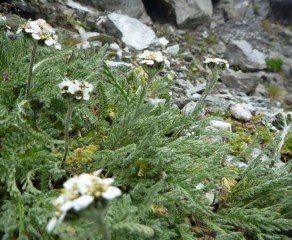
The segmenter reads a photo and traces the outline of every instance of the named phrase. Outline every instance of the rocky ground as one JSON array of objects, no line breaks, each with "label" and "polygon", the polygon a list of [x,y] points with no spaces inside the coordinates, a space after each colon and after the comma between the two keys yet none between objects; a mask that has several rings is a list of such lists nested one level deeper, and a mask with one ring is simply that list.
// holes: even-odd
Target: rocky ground
[{"label": "rocky ground", "polygon": [[[8,13],[15,13],[26,18],[46,18],[62,33],[64,44],[74,45],[78,48],[100,47],[105,44],[109,44],[109,49],[113,52],[112,57],[106,62],[113,67],[130,67],[134,65],[133,57],[143,49],[163,50],[167,54],[171,64],[169,69],[174,82],[172,89],[173,103],[186,114],[192,111],[205,88],[206,79],[209,75],[202,62],[205,57],[218,57],[227,59],[231,65],[230,69],[222,74],[216,91],[206,99],[206,112],[225,114],[245,123],[258,115],[264,115],[269,123],[278,112],[291,109],[292,103],[292,42],[291,19],[292,5],[291,1],[259,0],[248,1],[236,0],[221,0],[213,1],[209,0],[175,1],[168,0],[152,1],[129,0],[117,1],[93,1],[89,0],[45,1],[30,0],[32,1],[11,1],[1,7]],[[279,58],[283,62],[280,70],[270,69],[266,62],[266,58]],[[13,29],[20,20],[16,15],[10,15],[8,23]],[[151,101],[160,102],[159,98]]]}]

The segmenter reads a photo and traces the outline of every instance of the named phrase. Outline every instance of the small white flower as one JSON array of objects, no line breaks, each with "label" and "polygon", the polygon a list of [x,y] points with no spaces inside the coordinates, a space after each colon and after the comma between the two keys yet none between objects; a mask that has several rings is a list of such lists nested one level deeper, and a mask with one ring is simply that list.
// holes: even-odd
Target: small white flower
[{"label": "small white flower", "polygon": [[149,66],[151,66],[157,63],[163,63],[168,60],[163,56],[162,52],[158,51],[154,52],[154,51],[145,50],[143,53],[138,56],[139,62],[141,64],[145,64]]},{"label": "small white flower", "polygon": [[139,64],[153,65],[154,65],[155,61],[153,60],[143,60],[139,62],[141,63]]},{"label": "small white flower", "polygon": [[18,29],[16,33],[19,33],[24,30],[24,32],[31,35],[33,39],[37,40],[38,41],[42,41],[45,45],[49,46],[53,46],[57,49],[61,49],[61,45],[58,42],[58,37],[55,33],[55,31],[46,21],[42,19],[40,19],[33,21],[29,21]]},{"label": "small white flower", "polygon": [[87,194],[90,188],[92,188],[94,179],[90,174],[82,173],[84,174],[81,174],[78,178],[78,184],[77,182],[78,189],[81,195],[82,194]]},{"label": "small white flower", "polygon": [[84,82],[80,82],[76,80],[74,80],[72,81],[66,78],[64,78],[66,79],[59,84],[58,85],[61,90],[61,92],[65,98],[68,97],[72,97],[78,100],[84,99],[85,100],[89,100],[90,98],[90,94],[93,90],[93,85],[85,81]]},{"label": "small white flower", "polygon": [[229,64],[226,60],[218,58],[207,58],[202,62],[206,64],[211,68],[213,67],[217,67],[216,66],[224,69],[228,69],[229,68]]},{"label": "small white flower", "polygon": [[[86,208],[95,200],[111,200],[121,195],[121,191],[118,187],[110,186],[113,183],[114,179],[108,178],[103,179],[98,176],[102,170],[98,170],[92,174],[83,173],[78,176],[75,176],[67,180],[64,184],[64,192],[52,203],[57,209],[54,217],[50,220],[47,226],[47,230],[50,234],[53,230],[57,224],[61,224],[65,217],[68,211],[72,210],[76,211],[80,211]],[[88,88],[91,90],[94,89],[89,85],[84,84]],[[68,86],[63,84],[62,86]]]},{"label": "small white flower", "polygon": [[4,15],[3,17],[1,13],[0,14],[0,23],[4,23],[8,20],[7,19]]},{"label": "small white flower", "polygon": [[12,29],[10,27],[6,25],[7,19],[7,18],[0,13],[0,28],[5,27],[3,28],[10,29]]}]

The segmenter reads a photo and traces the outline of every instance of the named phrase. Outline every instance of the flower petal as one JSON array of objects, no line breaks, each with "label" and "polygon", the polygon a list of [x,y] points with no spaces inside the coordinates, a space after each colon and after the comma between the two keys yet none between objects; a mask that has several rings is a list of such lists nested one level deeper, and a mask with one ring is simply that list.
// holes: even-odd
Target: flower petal
[{"label": "flower petal", "polygon": [[79,211],[87,207],[93,202],[94,198],[93,196],[85,195],[82,196],[73,201],[73,209],[77,211]]},{"label": "flower petal", "polygon": [[46,40],[45,39],[45,43],[47,46],[51,46],[56,44],[56,41],[51,38],[50,38]]},{"label": "flower petal", "polygon": [[107,191],[102,193],[102,197],[108,200],[111,200],[121,195],[121,190],[119,188],[111,186],[109,186],[107,190]]},{"label": "flower petal", "polygon": [[32,33],[32,37],[36,40],[40,40],[41,38],[38,33]]},{"label": "flower petal", "polygon": [[53,203],[55,205],[61,205],[65,203],[65,200],[64,195],[61,195],[56,199],[55,200]]},{"label": "flower petal", "polygon": [[61,44],[57,43],[54,45],[56,49],[61,50],[62,49]]},{"label": "flower petal", "polygon": [[66,190],[72,190],[76,185],[77,187],[78,179],[77,177],[73,177],[73,178],[68,179],[63,185]]},{"label": "flower petal", "polygon": [[109,185],[113,183],[114,181],[114,179],[112,178],[104,178],[106,179],[102,179],[104,184],[107,185]]},{"label": "flower petal", "polygon": [[69,202],[65,202],[63,205],[62,204],[60,210],[63,212],[67,212],[68,211],[72,208],[73,208],[74,205],[73,201],[67,201]]},{"label": "flower petal", "polygon": [[59,220],[55,217],[53,217],[49,222],[46,227],[47,232],[50,233],[52,232],[56,225],[58,221]]}]

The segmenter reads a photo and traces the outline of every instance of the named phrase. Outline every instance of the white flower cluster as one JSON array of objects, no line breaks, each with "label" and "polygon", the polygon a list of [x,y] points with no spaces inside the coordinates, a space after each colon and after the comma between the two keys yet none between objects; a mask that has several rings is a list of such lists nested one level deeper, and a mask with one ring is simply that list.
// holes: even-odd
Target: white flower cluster
[{"label": "white flower cluster", "polygon": [[229,64],[226,60],[218,58],[207,58],[202,62],[206,64],[211,68],[218,67],[219,67],[223,69],[227,69],[229,68]]},{"label": "white flower cluster", "polygon": [[163,56],[162,52],[158,51],[154,52],[153,51],[145,50],[143,53],[138,56],[139,62],[141,64],[146,64],[148,66],[152,66],[156,64],[166,64],[164,65],[169,66],[169,61],[165,58],[167,57]]},{"label": "white flower cluster", "polygon": [[6,19],[7,20],[5,16],[3,16],[0,12],[0,24],[4,23],[2,24],[6,23]]},{"label": "white flower cluster", "polygon": [[10,29],[10,27],[6,25],[7,19],[7,18],[0,13],[0,28],[3,27],[9,29]]},{"label": "white flower cluster", "polygon": [[61,45],[58,42],[58,37],[56,34],[55,30],[46,21],[42,19],[40,19],[33,21],[29,21],[18,29],[17,32],[18,33],[24,30],[24,31],[32,36],[35,40],[42,41],[48,46],[53,46],[57,49],[61,49]]},{"label": "white flower cluster", "polygon": [[68,211],[72,210],[79,211],[86,208],[95,200],[111,200],[121,195],[121,191],[118,187],[110,186],[113,183],[114,179],[110,178],[105,178],[103,179],[99,177],[102,170],[99,170],[91,174],[84,173],[78,176],[71,178],[64,183],[64,191],[53,203],[57,210],[54,217],[50,220],[47,226],[47,230],[49,233],[52,232],[56,225],[62,223]]},{"label": "white flower cluster", "polygon": [[72,97],[78,100],[84,99],[85,100],[89,100],[90,98],[90,94],[93,90],[93,85],[85,81],[81,82],[74,80],[72,81],[66,78],[65,79],[64,81],[63,81],[58,85],[64,98],[70,98]]}]

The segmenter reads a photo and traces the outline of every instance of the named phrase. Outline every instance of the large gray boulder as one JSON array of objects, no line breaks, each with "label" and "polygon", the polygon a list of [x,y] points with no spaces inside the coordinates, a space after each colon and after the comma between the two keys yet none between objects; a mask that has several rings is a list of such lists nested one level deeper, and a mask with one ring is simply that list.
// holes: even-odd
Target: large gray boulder
[{"label": "large gray boulder", "polygon": [[115,13],[111,13],[108,15],[108,19],[105,26],[107,33],[121,39],[126,45],[133,48],[137,50],[142,50],[147,48],[156,42],[156,36],[153,30],[138,20],[134,18],[128,16]]},{"label": "large gray boulder", "polygon": [[168,7],[170,12],[172,12],[175,17],[176,25],[177,23],[178,27],[185,28],[189,28],[196,27],[201,24],[209,24],[211,20],[211,18],[213,11],[212,1],[210,0],[160,0]]},{"label": "large gray boulder", "polygon": [[246,71],[255,71],[262,70],[266,68],[266,64],[265,59],[266,59],[266,55],[258,50],[253,48],[250,43],[244,40],[234,40],[229,43],[227,47],[227,51],[225,54],[225,58],[229,61],[230,65],[239,67],[241,70]]},{"label": "large gray boulder", "polygon": [[140,17],[146,12],[143,4],[142,0],[78,0],[78,2],[89,4],[98,9],[102,11],[108,11],[110,12],[119,11],[123,14],[133,17],[138,18]]}]

